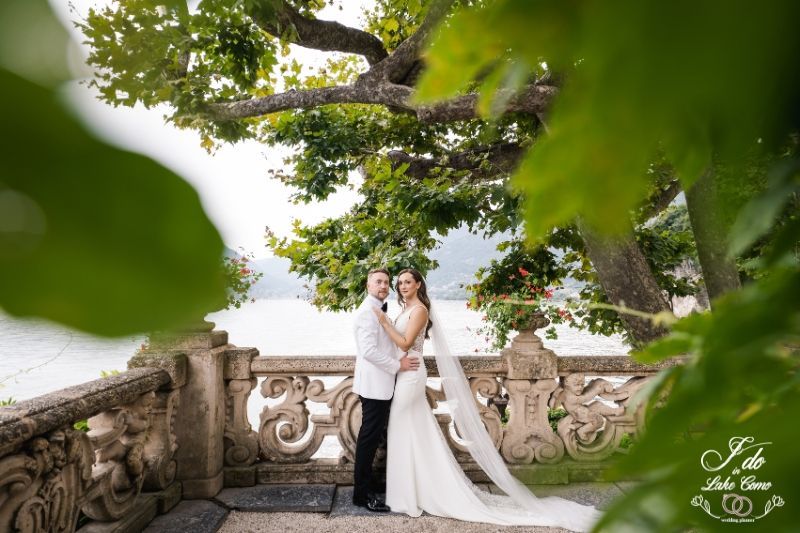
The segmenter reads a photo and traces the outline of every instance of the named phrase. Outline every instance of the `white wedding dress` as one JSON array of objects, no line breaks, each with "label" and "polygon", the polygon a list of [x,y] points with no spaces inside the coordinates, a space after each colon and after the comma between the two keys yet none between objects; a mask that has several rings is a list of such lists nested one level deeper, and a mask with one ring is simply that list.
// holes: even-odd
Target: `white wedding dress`
[{"label": "white wedding dress", "polygon": [[[432,515],[467,521],[506,525],[528,525],[561,527],[575,531],[588,531],[601,515],[596,509],[557,497],[537,498],[530,494],[534,504],[525,508],[508,496],[491,494],[476,487],[467,477],[454,457],[426,400],[425,393],[427,374],[425,365],[421,364],[418,371],[398,372],[391,408],[387,434],[386,504],[394,511],[417,517],[425,511]],[[395,328],[403,335],[413,307],[400,314],[395,321]],[[425,329],[423,328],[408,353],[422,357]]]}]

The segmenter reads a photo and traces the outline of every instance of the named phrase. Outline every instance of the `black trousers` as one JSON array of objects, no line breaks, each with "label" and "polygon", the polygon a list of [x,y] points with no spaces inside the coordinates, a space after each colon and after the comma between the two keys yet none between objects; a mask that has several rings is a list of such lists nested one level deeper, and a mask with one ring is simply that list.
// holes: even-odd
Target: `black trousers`
[{"label": "black trousers", "polygon": [[385,435],[392,400],[381,400],[366,398],[359,396],[362,408],[362,422],[357,439],[354,470],[354,485],[353,500],[364,502],[368,496],[373,476],[373,463],[377,449]]}]

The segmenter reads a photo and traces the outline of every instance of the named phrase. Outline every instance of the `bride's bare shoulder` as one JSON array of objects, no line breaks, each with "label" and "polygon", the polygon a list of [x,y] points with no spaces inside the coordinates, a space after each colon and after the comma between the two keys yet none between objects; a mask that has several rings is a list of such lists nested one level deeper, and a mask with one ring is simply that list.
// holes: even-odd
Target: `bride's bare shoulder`
[{"label": "bride's bare shoulder", "polygon": [[416,314],[418,315],[427,316],[429,312],[425,305],[422,304],[418,304],[411,309],[410,316],[414,316]]}]

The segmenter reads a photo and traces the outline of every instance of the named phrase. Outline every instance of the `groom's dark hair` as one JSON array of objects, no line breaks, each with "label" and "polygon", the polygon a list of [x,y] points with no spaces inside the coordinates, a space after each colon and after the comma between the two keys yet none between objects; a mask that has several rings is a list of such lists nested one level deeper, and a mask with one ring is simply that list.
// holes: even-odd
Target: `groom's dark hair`
[{"label": "groom's dark hair", "polygon": [[391,283],[392,276],[391,275],[387,268],[381,267],[380,268],[376,268],[372,269],[368,272],[367,278],[368,280],[370,276],[375,273],[383,273],[387,275],[389,279],[390,283]]}]

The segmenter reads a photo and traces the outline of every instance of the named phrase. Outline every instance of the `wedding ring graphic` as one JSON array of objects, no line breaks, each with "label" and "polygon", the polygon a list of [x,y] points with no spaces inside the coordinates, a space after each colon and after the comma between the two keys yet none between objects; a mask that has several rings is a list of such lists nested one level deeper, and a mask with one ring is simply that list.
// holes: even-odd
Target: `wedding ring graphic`
[{"label": "wedding ring graphic", "polygon": [[723,495],[722,504],[723,510],[730,515],[741,517],[749,516],[752,511],[753,507],[752,501],[748,497],[733,493]]}]

